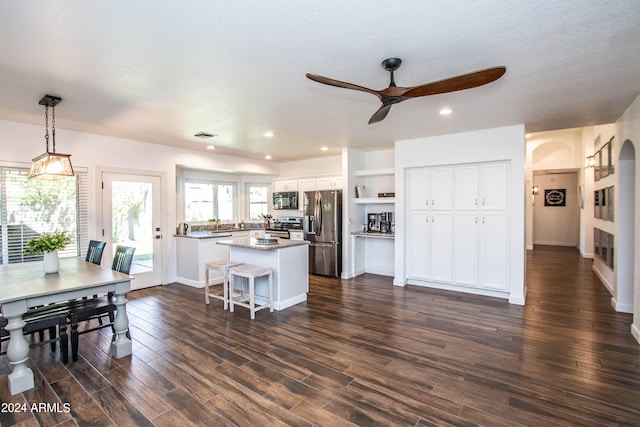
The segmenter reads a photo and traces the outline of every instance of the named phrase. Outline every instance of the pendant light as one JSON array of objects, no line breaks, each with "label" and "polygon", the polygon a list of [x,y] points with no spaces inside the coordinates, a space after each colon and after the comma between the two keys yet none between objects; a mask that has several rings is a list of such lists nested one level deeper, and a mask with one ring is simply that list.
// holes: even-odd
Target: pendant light
[{"label": "pendant light", "polygon": [[[74,176],[74,173],[69,154],[64,154],[56,153],[55,130],[55,107],[61,100],[61,98],[49,95],[46,95],[40,100],[39,105],[45,105],[45,128],[46,152],[32,160],[33,161],[28,178],[36,178],[54,180],[66,176]],[[49,144],[48,111],[50,106],[52,109],[52,150],[49,152]]]}]

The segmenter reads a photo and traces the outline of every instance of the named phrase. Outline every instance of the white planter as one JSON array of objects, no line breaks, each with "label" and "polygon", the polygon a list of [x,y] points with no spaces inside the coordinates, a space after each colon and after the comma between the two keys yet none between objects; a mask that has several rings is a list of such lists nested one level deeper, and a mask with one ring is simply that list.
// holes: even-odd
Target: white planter
[{"label": "white planter", "polygon": [[59,270],[59,261],[58,252],[59,251],[55,250],[51,252],[44,253],[43,258],[43,267],[45,273],[57,273]]}]

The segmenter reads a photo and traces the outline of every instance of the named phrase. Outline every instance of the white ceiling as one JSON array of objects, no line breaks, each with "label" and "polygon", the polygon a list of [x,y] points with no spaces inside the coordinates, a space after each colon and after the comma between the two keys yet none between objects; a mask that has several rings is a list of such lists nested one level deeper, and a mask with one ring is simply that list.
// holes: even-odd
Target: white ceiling
[{"label": "white ceiling", "polygon": [[[278,162],[340,153],[342,147],[384,147],[397,140],[524,123],[528,133],[614,122],[640,93],[640,7],[637,0],[567,0],[447,0],[413,1],[351,0],[297,1],[131,0],[56,1],[23,0],[0,2],[0,119],[44,125],[44,109],[37,103],[45,93],[64,98],[56,109],[56,127],[201,150],[213,142],[217,152],[259,159],[268,153]],[[507,66],[506,76],[491,84],[466,91],[408,100],[393,107],[384,121],[368,126],[368,119],[379,107],[379,100],[370,94],[322,85],[304,77],[309,72],[375,89],[388,87],[388,73],[379,65],[386,57],[401,57],[404,65],[395,73],[398,86],[412,86],[498,65]],[[205,142],[192,135],[201,131],[219,135]],[[455,111],[444,118],[437,111],[446,105]],[[277,134],[271,140],[262,135],[269,129]],[[321,154],[320,146],[330,147]]]}]

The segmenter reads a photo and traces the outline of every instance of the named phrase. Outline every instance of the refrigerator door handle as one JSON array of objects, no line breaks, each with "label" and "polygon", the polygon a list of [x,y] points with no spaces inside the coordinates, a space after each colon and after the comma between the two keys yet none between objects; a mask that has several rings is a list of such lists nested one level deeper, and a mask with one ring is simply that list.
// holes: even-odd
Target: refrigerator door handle
[{"label": "refrigerator door handle", "polygon": [[320,234],[322,233],[322,225],[323,221],[322,214],[322,197],[320,192],[316,192],[315,197],[315,204],[314,211],[315,217],[318,218],[318,228],[317,233]]}]

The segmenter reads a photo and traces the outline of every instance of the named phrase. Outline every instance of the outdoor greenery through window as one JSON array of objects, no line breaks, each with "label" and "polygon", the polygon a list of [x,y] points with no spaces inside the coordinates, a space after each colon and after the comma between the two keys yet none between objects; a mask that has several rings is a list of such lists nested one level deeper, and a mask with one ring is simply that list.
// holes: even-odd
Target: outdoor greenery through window
[{"label": "outdoor greenery through window", "polygon": [[87,243],[88,229],[87,189],[86,173],[80,172],[74,177],[66,177],[53,181],[38,179],[28,180],[29,168],[0,166],[0,181],[1,247],[2,255],[1,264],[18,263],[42,259],[42,255],[25,255],[24,251],[27,241],[46,232],[66,232],[71,238],[71,243],[59,253],[61,257],[78,256]]},{"label": "outdoor greenery through window", "polygon": [[248,211],[249,213],[249,220],[259,220],[263,218],[263,216],[268,214],[268,202],[269,184],[247,184],[247,190],[249,205]]},{"label": "outdoor greenery through window", "polygon": [[235,212],[235,184],[229,183],[208,182],[200,181],[185,181],[185,219],[188,221],[203,221],[216,220],[227,221],[234,220]]}]

